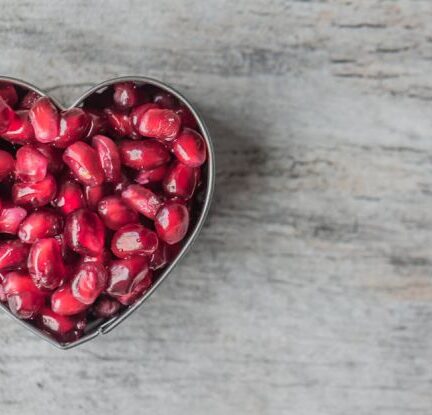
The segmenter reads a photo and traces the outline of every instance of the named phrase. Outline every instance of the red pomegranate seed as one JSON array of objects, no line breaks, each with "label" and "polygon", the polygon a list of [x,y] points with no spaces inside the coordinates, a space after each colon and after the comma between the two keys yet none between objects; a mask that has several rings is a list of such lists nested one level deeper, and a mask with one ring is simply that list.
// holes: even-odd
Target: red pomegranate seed
[{"label": "red pomegranate seed", "polygon": [[153,281],[152,277],[153,277],[151,269],[146,272],[141,271],[135,278],[129,288],[128,293],[117,297],[117,300],[123,305],[128,305],[132,304],[147,291],[151,286]]},{"label": "red pomegranate seed", "polygon": [[170,196],[179,196],[185,199],[190,199],[192,196],[197,186],[199,169],[187,166],[184,164],[176,161],[171,165],[170,169],[163,182],[163,188],[165,193]]},{"label": "red pomegranate seed", "polygon": [[95,150],[87,144],[81,141],[79,141],[67,147],[63,155],[63,160],[73,172],[79,181],[86,185],[93,186],[100,185],[104,180],[104,174],[97,154]]},{"label": "red pomegranate seed", "polygon": [[40,97],[41,99],[41,95],[34,91],[29,91],[24,97],[21,102],[20,104],[20,108],[24,110],[30,110],[31,108]]},{"label": "red pomegranate seed", "polygon": [[94,305],[92,309],[93,314],[98,318],[102,318],[104,319],[109,318],[117,314],[121,307],[121,304],[116,300],[107,296],[103,296],[98,298]]},{"label": "red pomegranate seed", "polygon": [[60,172],[64,166],[62,158],[62,154],[61,150],[55,149],[51,145],[45,144],[40,144],[38,143],[33,146],[48,159],[48,171],[53,174]]},{"label": "red pomegranate seed", "polygon": [[30,319],[36,316],[37,313],[43,304],[45,295],[36,287],[27,273],[21,272],[12,272],[7,274],[3,284],[3,288],[7,298],[9,307],[12,313],[18,317],[24,319]]},{"label": "red pomegranate seed", "polygon": [[150,109],[157,109],[159,108],[156,104],[152,103],[145,103],[145,104],[138,106],[134,108],[133,109],[130,114],[130,119],[133,127],[136,132],[138,133],[139,121],[142,117],[145,112]]},{"label": "red pomegranate seed", "polygon": [[5,241],[7,242],[0,243],[0,271],[18,269],[22,267],[26,266],[27,259],[29,251],[29,246],[17,240]]},{"label": "red pomegranate seed", "polygon": [[49,307],[42,307],[36,319],[36,324],[38,328],[54,336],[59,342],[71,342],[76,340],[81,337],[83,331],[86,325],[85,319],[79,316],[69,317],[71,316],[62,316],[53,312]]},{"label": "red pomegranate seed", "polygon": [[138,90],[135,84],[131,82],[125,82],[123,83],[119,83],[114,86],[114,96],[113,94],[114,104],[121,109],[127,109],[135,106],[138,102],[139,97],[138,96]]},{"label": "red pomegranate seed", "polygon": [[32,213],[22,221],[19,227],[18,236],[22,242],[33,244],[38,239],[51,237],[57,235],[62,231],[63,225],[63,220],[59,214],[47,209],[43,209]]},{"label": "red pomegranate seed", "polygon": [[100,264],[105,265],[110,262],[112,258],[112,254],[111,253],[108,249],[104,249],[98,256],[83,256],[81,259],[81,263],[92,262],[96,262]]},{"label": "red pomegranate seed", "polygon": [[99,202],[98,207],[98,212],[106,227],[113,230],[118,230],[123,226],[132,223],[138,223],[138,214],[127,205],[120,197],[116,196],[109,196],[104,198]]},{"label": "red pomegranate seed", "polygon": [[86,206],[86,202],[84,198],[84,195],[79,184],[75,181],[67,180],[62,183],[59,190],[56,198],[52,205],[59,209],[62,214],[66,215],[77,210]]},{"label": "red pomegranate seed", "polygon": [[19,149],[16,154],[16,162],[15,169],[16,177],[20,180],[24,182],[38,182],[44,179],[47,173],[48,163],[48,159],[40,152],[34,147],[30,145],[25,145]]},{"label": "red pomegranate seed", "polygon": [[31,247],[28,262],[28,268],[34,283],[40,288],[50,290],[56,289],[63,281],[66,276],[66,270],[63,262],[61,248],[57,240],[53,238],[44,238],[36,241]]},{"label": "red pomegranate seed", "polygon": [[112,108],[106,108],[104,111],[108,123],[111,128],[116,135],[120,137],[126,137],[126,136],[138,138],[136,133],[133,128],[131,120],[129,116],[128,112],[122,111]]},{"label": "red pomegranate seed", "polygon": [[180,105],[180,107],[174,111],[180,116],[182,122],[182,126],[193,129],[197,129],[198,125],[197,121],[195,117],[192,113],[186,106],[182,105]]},{"label": "red pomegranate seed", "polygon": [[2,134],[6,132],[10,127],[12,123],[15,118],[16,117],[14,112],[8,104],[0,97],[0,134]]},{"label": "red pomegranate seed", "polygon": [[170,159],[170,155],[163,144],[155,140],[149,140],[144,140],[136,141],[126,140],[120,143],[119,148],[120,156],[123,164],[136,170],[147,169],[145,170],[153,169],[168,162]]},{"label": "red pomegranate seed", "polygon": [[18,231],[20,225],[24,219],[27,215],[27,211],[21,207],[13,205],[9,203],[5,204],[0,212],[0,233],[16,234]]},{"label": "red pomegranate seed", "polygon": [[5,151],[1,150],[0,151],[0,181],[1,181],[5,178],[12,172],[14,168],[15,162],[12,156],[12,155]]},{"label": "red pomegranate seed", "polygon": [[111,246],[111,250],[116,257],[123,258],[136,255],[151,255],[156,250],[158,243],[158,238],[155,232],[152,231],[139,224],[128,224],[117,230],[112,239]]},{"label": "red pomegranate seed", "polygon": [[143,170],[139,171],[135,178],[136,182],[142,185],[147,185],[145,184],[161,182],[164,178],[168,171],[168,167],[167,165],[163,165],[153,169],[147,170]]},{"label": "red pomegranate seed", "polygon": [[129,206],[150,219],[154,219],[155,216],[162,203],[162,199],[150,190],[142,186],[133,184],[128,186],[122,193],[122,198]]},{"label": "red pomegranate seed", "polygon": [[160,240],[157,248],[150,258],[150,263],[149,265],[152,270],[157,270],[162,268],[166,266],[169,262],[171,258],[170,257],[169,245],[168,245],[164,242]]},{"label": "red pomegranate seed", "polygon": [[121,179],[121,164],[119,152],[115,143],[109,138],[105,136],[101,135],[97,135],[93,137],[92,142],[93,147],[95,148],[98,154],[99,160],[105,175],[106,181],[111,182],[118,183]]},{"label": "red pomegranate seed", "polygon": [[161,140],[172,141],[177,135],[181,126],[181,119],[173,110],[167,109],[149,109],[137,120],[138,130],[142,136],[155,138]]},{"label": "red pomegranate seed", "polygon": [[8,82],[0,82],[0,96],[9,106],[14,107],[18,101],[18,96],[15,88],[14,85]]},{"label": "red pomegranate seed", "polygon": [[106,287],[107,283],[107,273],[103,265],[97,262],[84,262],[79,267],[71,281],[71,287],[73,296],[82,303],[88,305],[92,304]]},{"label": "red pomegranate seed", "polygon": [[199,167],[205,162],[206,158],[206,145],[204,140],[202,136],[197,132],[189,128],[185,128],[174,142],[172,148],[174,154],[180,162],[190,167]]},{"label": "red pomegranate seed", "polygon": [[73,295],[71,287],[69,284],[67,284],[57,289],[52,295],[51,298],[51,307],[54,312],[62,316],[70,316],[78,314],[85,310],[88,306],[82,303],[76,299]]},{"label": "red pomegranate seed", "polygon": [[91,119],[89,115],[80,108],[73,108],[63,112],[60,121],[60,125],[59,136],[54,140],[53,145],[59,148],[65,148],[71,144],[85,137],[90,127]]},{"label": "red pomegranate seed", "polygon": [[101,254],[103,250],[105,238],[105,231],[104,226],[97,214],[87,209],[79,209],[68,215],[65,226],[64,234],[67,245],[74,251],[82,255],[97,256]]},{"label": "red pomegranate seed", "polygon": [[163,91],[160,91],[155,94],[153,98],[153,102],[159,106],[160,108],[167,109],[176,109],[178,105],[177,99],[171,94],[167,92]]},{"label": "red pomegranate seed", "polygon": [[104,197],[110,192],[110,188],[108,187],[106,183],[96,186],[85,186],[84,190],[88,208],[94,210],[96,210],[99,202]]},{"label": "red pomegranate seed", "polygon": [[108,129],[108,125],[105,114],[102,110],[94,109],[90,109],[86,108],[85,112],[86,111],[90,118],[90,123],[88,131],[85,138],[90,138],[97,134],[102,134]]},{"label": "red pomegranate seed", "polygon": [[52,175],[48,174],[43,180],[35,183],[15,183],[12,188],[12,195],[14,203],[18,205],[31,205],[34,207],[41,207],[46,205],[52,201],[56,194],[56,182]]},{"label": "red pomegranate seed", "polygon": [[30,121],[34,129],[36,140],[42,143],[49,143],[54,141],[59,134],[60,117],[57,109],[48,97],[42,97],[35,102],[29,112]]},{"label": "red pomegranate seed", "polygon": [[162,240],[171,245],[180,242],[186,235],[189,225],[189,213],[187,208],[182,203],[170,202],[164,205],[158,212],[155,218],[155,228],[158,235]]},{"label": "red pomegranate seed", "polygon": [[7,130],[0,136],[4,139],[12,143],[19,144],[26,144],[30,143],[34,141],[34,130],[32,125],[29,119],[29,112],[25,110],[20,110],[15,113],[16,116],[13,119]]}]

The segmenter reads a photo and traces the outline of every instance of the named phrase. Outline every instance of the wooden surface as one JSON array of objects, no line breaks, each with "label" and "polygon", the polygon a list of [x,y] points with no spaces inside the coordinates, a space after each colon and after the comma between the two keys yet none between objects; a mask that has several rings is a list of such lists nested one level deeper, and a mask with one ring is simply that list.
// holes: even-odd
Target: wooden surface
[{"label": "wooden surface", "polygon": [[72,351],[60,351],[34,337],[5,316],[0,315],[0,413],[7,415],[107,414],[200,415],[254,414],[337,415],[430,415],[432,411],[432,162],[432,4],[431,0],[293,1],[274,0],[200,1],[0,1],[0,74],[20,77],[47,89],[67,104],[93,83],[117,75],[139,74],[153,76],[172,83],[193,100],[202,111],[213,134],[218,163],[217,188],[211,215],[197,245],[163,286],[138,313],[106,337]]}]

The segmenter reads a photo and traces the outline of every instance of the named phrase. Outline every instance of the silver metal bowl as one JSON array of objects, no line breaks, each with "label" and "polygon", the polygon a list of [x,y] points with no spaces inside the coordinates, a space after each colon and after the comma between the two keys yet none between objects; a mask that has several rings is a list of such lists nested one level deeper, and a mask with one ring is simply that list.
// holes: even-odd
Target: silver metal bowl
[{"label": "silver metal bowl", "polygon": [[[26,321],[20,319],[13,315],[5,305],[0,303],[0,308],[4,310],[8,315],[35,334],[57,347],[61,349],[70,349],[89,341],[100,335],[108,333],[121,323],[141,306],[149,298],[168,276],[183,257],[195,241],[202,228],[210,208],[212,199],[215,181],[215,158],[213,145],[207,128],[202,118],[194,106],[180,93],[170,86],[158,80],[146,77],[133,76],[115,78],[108,80],[96,85],[78,98],[69,108],[80,106],[84,101],[88,97],[99,90],[119,82],[124,82],[128,81],[140,84],[147,84],[155,86],[170,93],[174,96],[192,112],[196,119],[207,146],[206,178],[205,195],[201,211],[193,227],[189,232],[186,242],[174,260],[166,267],[153,285],[150,290],[146,292],[142,298],[132,305],[126,308],[118,315],[102,323],[87,327],[83,337],[76,341],[68,343],[60,343],[46,334],[42,332]],[[63,110],[67,109],[60,104],[56,99],[33,85],[19,79],[0,76],[0,82],[5,81],[38,93],[43,96],[49,96],[58,107]]]}]

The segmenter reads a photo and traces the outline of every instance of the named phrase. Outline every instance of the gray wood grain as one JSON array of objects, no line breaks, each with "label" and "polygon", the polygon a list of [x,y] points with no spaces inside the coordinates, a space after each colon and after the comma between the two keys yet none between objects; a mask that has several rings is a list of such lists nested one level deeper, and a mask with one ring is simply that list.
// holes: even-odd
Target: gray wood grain
[{"label": "gray wood grain", "polygon": [[432,4],[429,0],[301,1],[268,0],[206,1],[21,1],[0,1],[0,73],[20,77],[47,89],[67,104],[93,83],[116,75],[139,74],[150,75],[172,83],[190,97],[204,113],[214,137],[218,161],[217,188],[211,215],[197,245],[164,285],[137,314],[107,336],[71,352],[57,351],[0,315],[0,413],[9,415],[94,413],[205,414],[388,415],[430,414],[432,410],[432,282],[432,106]]}]

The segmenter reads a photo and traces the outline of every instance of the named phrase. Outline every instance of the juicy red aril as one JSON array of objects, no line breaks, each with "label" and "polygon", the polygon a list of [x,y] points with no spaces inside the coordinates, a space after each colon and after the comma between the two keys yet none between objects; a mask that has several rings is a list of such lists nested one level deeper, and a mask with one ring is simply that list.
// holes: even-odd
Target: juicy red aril
[{"label": "juicy red aril", "polygon": [[134,279],[128,290],[129,292],[123,295],[117,297],[117,299],[120,303],[124,305],[128,305],[132,304],[140,297],[151,287],[153,280],[153,275],[150,269],[147,272],[141,271]]},{"label": "juicy red aril", "polygon": [[133,128],[131,120],[128,113],[124,111],[119,110],[112,108],[106,108],[104,111],[107,121],[113,132],[120,137],[130,136],[131,137],[136,135],[136,134]]},{"label": "juicy red aril", "polygon": [[147,170],[143,170],[139,171],[135,178],[136,182],[142,185],[145,185],[150,183],[154,183],[161,182],[164,178],[167,173],[168,169],[168,165],[163,165],[153,169]]},{"label": "juicy red aril", "polygon": [[60,128],[59,129],[60,117],[57,109],[48,97],[42,97],[36,101],[30,110],[29,115],[31,123],[34,129],[36,140],[42,143],[49,143],[54,141],[59,134]]},{"label": "juicy red aril", "polygon": [[93,314],[98,318],[109,318],[115,315],[121,308],[121,304],[116,300],[107,296],[99,297],[92,308]]},{"label": "juicy red aril", "polygon": [[193,129],[196,129],[198,126],[195,116],[192,113],[186,106],[182,105],[180,105],[180,107],[174,111],[180,116],[182,122],[182,126]]},{"label": "juicy red aril", "polygon": [[33,244],[37,239],[55,236],[61,232],[63,227],[63,220],[61,216],[51,210],[43,209],[32,213],[22,221],[19,227],[18,236],[22,242]]},{"label": "juicy red aril", "polygon": [[40,97],[41,99],[41,95],[34,91],[29,91],[23,98],[20,104],[20,108],[26,110],[30,110],[31,108]]},{"label": "juicy red aril", "polygon": [[85,189],[85,200],[86,198],[88,208],[92,209],[93,210],[97,209],[98,204],[100,200],[108,194],[110,189],[108,187],[105,183],[97,186],[85,186],[84,191]]},{"label": "juicy red aril", "polygon": [[87,107],[86,112],[90,118],[90,122],[88,130],[85,138],[90,138],[97,134],[104,133],[107,129],[108,124],[104,112],[100,110],[96,109],[88,109]]},{"label": "juicy red aril", "polygon": [[93,137],[92,144],[96,150],[98,154],[99,160],[105,175],[106,181],[111,182],[118,183],[121,179],[121,165],[120,156],[117,147],[113,141],[109,138],[105,136],[101,135],[97,135]]},{"label": "juicy red aril", "polygon": [[169,109],[176,109],[178,105],[176,98],[174,97],[170,94],[164,91],[159,91],[161,92],[156,93],[153,98],[153,102],[159,106],[160,108]]},{"label": "juicy red aril", "polygon": [[97,154],[95,150],[87,144],[81,141],[79,141],[69,146],[65,151],[63,155],[63,160],[73,172],[79,181],[86,185],[93,186],[101,184],[104,180],[104,174]]},{"label": "juicy red aril", "polygon": [[168,109],[149,109],[137,120],[138,130],[142,136],[155,138],[161,140],[165,140],[169,141],[175,138],[180,130],[181,120],[179,116],[172,110]]},{"label": "juicy red aril", "polygon": [[170,155],[164,145],[155,140],[146,140],[136,141],[126,140],[120,143],[119,148],[120,156],[123,164],[134,169],[140,170],[143,169],[152,169],[164,164],[170,160]]},{"label": "juicy red aril", "polygon": [[0,96],[0,134],[2,134],[6,132],[9,128],[15,117],[15,113],[14,112],[8,104]]},{"label": "juicy red aril", "polygon": [[199,176],[199,169],[187,166],[185,164],[175,161],[170,168],[170,169],[163,182],[163,188],[165,193],[170,196],[178,196],[187,199],[191,198],[196,188]]},{"label": "juicy red aril", "polygon": [[86,209],[80,209],[68,215],[65,226],[65,241],[72,250],[82,255],[96,256],[102,253],[105,239],[105,229],[102,222],[96,213]]},{"label": "juicy red aril", "polygon": [[79,184],[74,181],[67,180],[61,184],[61,185],[56,198],[53,205],[59,209],[62,214],[66,215],[78,209],[82,208],[86,206],[84,195]]},{"label": "juicy red aril", "polygon": [[101,200],[98,205],[98,212],[105,225],[110,229],[114,230],[118,230],[123,226],[132,223],[138,222],[138,214],[127,205],[120,197],[116,196],[108,196]]},{"label": "juicy red aril", "polygon": [[6,177],[12,172],[14,168],[15,162],[13,158],[8,152],[1,150],[0,151],[0,181],[2,180]]},{"label": "juicy red aril", "polygon": [[29,112],[25,110],[16,111],[15,116],[12,121],[8,128],[5,132],[1,134],[1,138],[2,138],[12,143],[21,144],[27,144],[34,141],[34,130],[32,125],[29,119]]},{"label": "juicy red aril", "polygon": [[138,185],[129,185],[122,193],[122,198],[129,206],[150,219],[154,219],[155,216],[162,203],[160,197],[155,194],[150,190],[142,186]]},{"label": "juicy red aril", "polygon": [[160,239],[171,245],[181,241],[186,235],[189,225],[189,212],[185,205],[173,202],[168,202],[158,212],[155,218],[155,229]]},{"label": "juicy red aril", "polygon": [[18,269],[26,266],[27,259],[29,251],[29,246],[17,240],[5,241],[7,242],[0,243],[0,270],[9,270]]},{"label": "juicy red aril", "polygon": [[197,132],[189,128],[185,128],[174,142],[172,147],[172,151],[179,161],[188,166],[193,167],[199,167],[205,162],[206,158],[206,145],[204,140],[202,136]]},{"label": "juicy red aril", "polygon": [[107,273],[103,265],[97,262],[83,262],[80,266],[71,281],[71,287],[73,296],[82,303],[88,305],[92,304],[106,287],[107,283]]},{"label": "juicy red aril", "polygon": [[135,84],[131,82],[126,82],[122,83],[114,84],[114,92],[113,99],[116,106],[122,109],[126,109],[130,108],[134,106],[138,103],[138,90]]},{"label": "juicy red aril", "polygon": [[37,143],[33,146],[48,159],[48,171],[54,174],[59,172],[63,169],[64,165],[63,163],[61,151],[52,147],[51,145]]},{"label": "juicy red aril", "polygon": [[16,154],[16,162],[15,169],[16,177],[20,180],[24,182],[36,182],[40,181],[44,179],[47,173],[48,163],[48,159],[40,152],[34,147],[30,145],[25,145],[18,150]]},{"label": "juicy red aril", "polygon": [[53,238],[44,238],[37,241],[31,246],[28,262],[28,268],[34,283],[40,288],[52,290],[58,287],[62,282],[66,275],[66,272],[62,257],[61,248],[57,240]]},{"label": "juicy red aril", "polygon": [[149,265],[152,270],[157,270],[164,267],[169,263],[170,257],[169,245],[164,242],[160,240],[157,248],[150,258],[150,265]]},{"label": "juicy red aril", "polygon": [[10,204],[6,204],[0,211],[0,233],[16,234],[20,225],[24,219],[27,215],[27,211],[24,208]]},{"label": "juicy red aril", "polygon": [[111,247],[113,254],[119,258],[124,258],[136,255],[150,255],[156,250],[158,243],[158,238],[156,233],[139,224],[128,224],[119,229],[112,238]]},{"label": "juicy red aril", "polygon": [[65,316],[71,316],[80,313],[85,310],[88,306],[77,300],[74,296],[70,285],[67,284],[57,289],[52,295],[51,298],[51,307],[54,312],[60,315]]},{"label": "juicy red aril", "polygon": [[15,88],[14,85],[8,82],[0,82],[0,96],[9,106],[14,107],[16,104],[18,100],[18,96]]},{"label": "juicy red aril", "polygon": [[71,144],[85,137],[87,132],[90,127],[91,120],[89,115],[80,108],[73,108],[63,112],[60,119],[59,136],[54,140],[53,145],[59,148],[65,148]]},{"label": "juicy red aril", "polygon": [[138,133],[139,121],[142,117],[145,112],[150,109],[155,109],[159,108],[157,104],[151,103],[147,103],[142,105],[141,105],[134,108],[133,109],[130,114],[130,119],[133,127],[136,132]]},{"label": "juicy red aril", "polygon": [[41,207],[46,205],[52,201],[56,194],[56,188],[57,190],[56,182],[52,175],[48,174],[43,180],[35,183],[16,183],[13,185],[12,192],[13,201],[18,205],[30,205],[34,207]]}]

